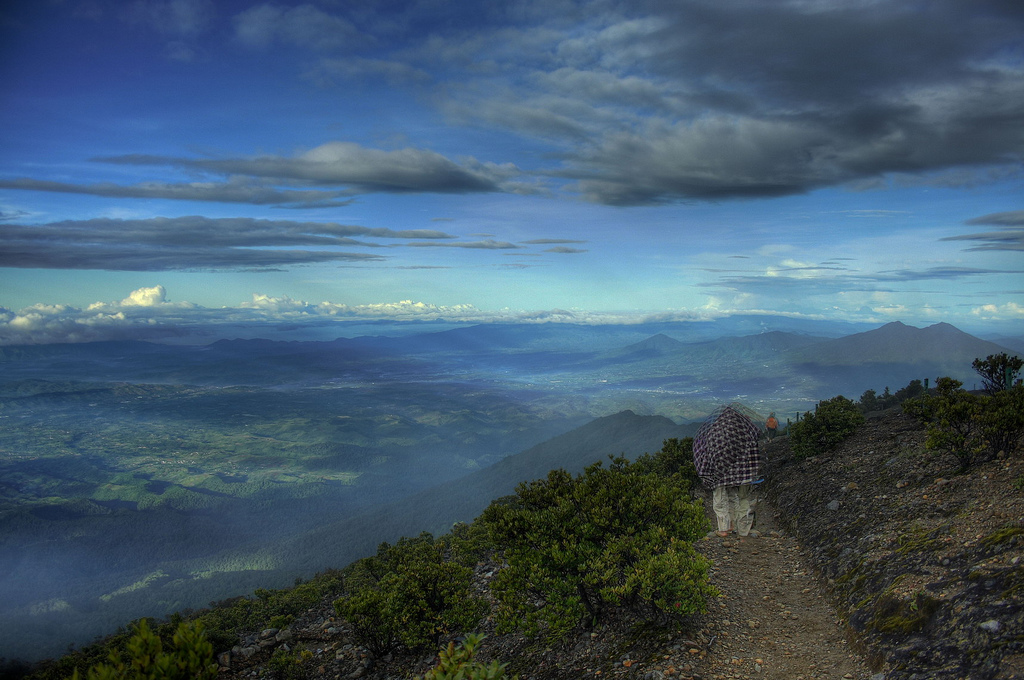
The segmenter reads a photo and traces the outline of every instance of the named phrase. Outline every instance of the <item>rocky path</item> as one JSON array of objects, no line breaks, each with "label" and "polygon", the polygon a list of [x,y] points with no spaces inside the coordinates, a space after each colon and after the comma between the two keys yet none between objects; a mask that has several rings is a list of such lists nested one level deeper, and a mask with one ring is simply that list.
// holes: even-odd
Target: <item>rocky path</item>
[{"label": "rocky path", "polygon": [[[696,548],[714,562],[711,577],[722,596],[711,601],[708,613],[693,617],[683,629],[638,636],[631,630],[635,622],[623,621],[580,633],[560,646],[546,649],[519,635],[497,635],[490,631],[481,651],[482,659],[508,661],[522,680],[566,680],[580,678],[635,678],[645,680],[884,680],[884,674],[874,674],[847,640],[844,625],[828,602],[797,541],[782,531],[772,508],[763,502],[758,508],[756,527],[762,535],[755,539],[720,538],[713,534],[697,543]],[[435,662],[431,655],[377,660],[351,641],[346,625],[336,619],[328,601],[310,611],[287,630],[289,646],[301,645],[314,653],[310,663],[303,668],[302,678],[318,679],[400,680],[425,671]],[[273,678],[266,666],[272,647],[263,648],[265,631],[247,642],[256,655],[227,655],[220,678]],[[493,565],[481,564],[478,575],[482,588],[493,574]]]},{"label": "rocky path", "polygon": [[868,679],[874,677],[865,660],[850,646],[843,625],[814,576],[797,542],[781,533],[772,508],[763,503],[758,507],[756,528],[763,535],[758,538],[720,538],[713,534],[698,544],[698,550],[714,561],[712,580],[722,594],[699,623],[709,643],[707,653],[694,666],[691,674],[709,678],[757,678],[787,680],[819,678]]}]

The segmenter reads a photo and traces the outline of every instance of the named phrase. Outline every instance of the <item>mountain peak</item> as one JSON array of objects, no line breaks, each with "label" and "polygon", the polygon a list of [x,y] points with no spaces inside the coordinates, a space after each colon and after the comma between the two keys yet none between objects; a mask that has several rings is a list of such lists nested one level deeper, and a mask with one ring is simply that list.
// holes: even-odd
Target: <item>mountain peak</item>
[{"label": "mountain peak", "polygon": [[899,321],[893,321],[873,330],[821,343],[801,352],[805,360],[824,365],[852,365],[878,363],[908,363],[912,364],[929,363],[942,367],[969,366],[972,359],[1003,351],[999,346],[975,337],[947,323],[939,323],[923,329],[907,325]]}]

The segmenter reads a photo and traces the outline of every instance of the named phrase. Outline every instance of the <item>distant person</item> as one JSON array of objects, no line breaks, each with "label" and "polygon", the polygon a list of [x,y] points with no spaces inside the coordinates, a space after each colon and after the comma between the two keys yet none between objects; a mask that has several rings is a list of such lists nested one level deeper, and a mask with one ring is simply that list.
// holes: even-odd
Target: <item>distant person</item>
[{"label": "distant person", "polygon": [[753,529],[757,499],[756,487],[762,480],[760,473],[761,456],[758,445],[760,417],[736,403],[717,408],[697,430],[693,443],[694,461],[698,475],[705,487],[712,489],[712,504],[717,523],[717,535],[724,538],[734,531],[741,537],[761,535]]},{"label": "distant person", "polygon": [[768,436],[769,442],[773,439],[777,432],[778,424],[779,424],[774,412],[771,412],[766,422],[766,428]]}]

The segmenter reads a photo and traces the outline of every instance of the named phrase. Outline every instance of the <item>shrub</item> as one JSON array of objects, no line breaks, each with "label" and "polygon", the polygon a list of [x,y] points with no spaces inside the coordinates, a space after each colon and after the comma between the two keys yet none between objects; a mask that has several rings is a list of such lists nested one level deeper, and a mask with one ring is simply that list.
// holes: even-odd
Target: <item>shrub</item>
[{"label": "shrub", "polygon": [[1011,454],[1019,447],[1024,436],[1024,385],[1018,384],[1010,388],[1002,390],[982,400],[981,425],[981,433],[986,443],[989,455],[994,456],[1001,452],[1007,455]]},{"label": "shrub", "polygon": [[633,464],[623,458],[614,458],[606,469],[600,462],[586,468],[583,474],[574,478],[564,470],[552,470],[546,479],[520,484],[512,501],[491,504],[479,519],[487,526],[496,545],[502,547],[507,565],[497,573],[490,588],[499,602],[498,619],[499,631],[521,628],[533,636],[544,627],[549,637],[560,638],[580,624],[596,622],[617,606],[671,617],[705,610],[706,598],[717,593],[708,580],[709,562],[694,551],[691,542],[704,534],[708,526],[701,501],[690,500],[690,484],[680,473],[664,476],[646,470],[658,457]]},{"label": "shrub", "polygon": [[880,401],[875,390],[873,389],[867,389],[861,396],[859,400],[860,407],[863,412],[869,412],[881,409]]},{"label": "shrub", "polygon": [[[109,663],[100,663],[90,668],[87,673],[87,680],[212,680],[217,677],[218,667],[213,657],[213,647],[206,638],[201,625],[196,622],[180,624],[172,637],[173,649],[164,652],[162,640],[150,629],[147,619],[142,619],[138,624],[135,633],[127,644],[128,660],[123,659],[119,651],[112,651],[109,656]],[[81,677],[76,669],[72,677],[77,680]]]},{"label": "shrub", "polygon": [[677,474],[693,488],[697,487],[700,482],[693,459],[693,437],[689,437],[682,439],[673,438],[664,440],[662,449],[654,454],[645,454],[636,460],[633,467],[636,472],[645,473],[654,473],[665,477]]},{"label": "shrub", "polygon": [[1015,356],[1011,357],[1005,353],[987,356],[985,360],[975,359],[972,363],[972,368],[981,376],[986,394],[992,395],[1012,387],[1016,377],[1024,366],[1024,360]]},{"label": "shrub", "polygon": [[[453,643],[449,643],[448,647],[440,651],[438,665],[423,676],[416,676],[415,680],[504,680],[508,677],[505,672],[507,665],[493,660],[489,665],[474,660],[476,650],[484,636],[476,634],[469,634],[461,644],[457,646]],[[507,680],[517,680],[517,675]]]},{"label": "shrub", "polygon": [[853,402],[840,395],[819,403],[814,413],[805,413],[804,418],[790,427],[791,450],[797,458],[804,458],[830,451],[855,431],[865,420],[863,415]]},{"label": "shrub", "polygon": [[909,399],[915,398],[925,392],[925,388],[921,380],[915,380],[910,381],[905,387],[898,389],[895,393],[891,393],[889,387],[886,387],[882,395],[878,395],[874,389],[868,389],[862,394],[858,402],[859,409],[865,413],[878,410],[883,410],[901,404]]},{"label": "shrub", "polygon": [[994,457],[1001,452],[1008,456],[1018,449],[1024,436],[1024,386],[1018,384],[988,396],[973,394],[963,389],[960,381],[948,377],[938,378],[935,392],[904,403],[904,411],[926,424],[928,432],[926,448],[954,455],[963,472],[977,462]]},{"label": "shrub", "polygon": [[294,651],[281,648],[275,650],[268,663],[268,668],[274,677],[280,680],[304,680],[307,676],[307,670],[313,658],[312,652],[308,650]]},{"label": "shrub", "polygon": [[935,395],[925,395],[905,403],[904,410],[927,425],[928,434],[925,445],[928,449],[951,454],[959,461],[961,471],[967,470],[985,449],[980,417],[983,403],[983,399],[962,389],[962,382],[949,377],[942,377],[936,381]]},{"label": "shrub", "polygon": [[358,561],[350,579],[352,586],[350,594],[334,602],[337,613],[351,623],[356,638],[378,655],[387,654],[400,643],[412,649],[437,645],[442,637],[472,628],[484,614],[485,602],[470,593],[472,569],[450,559],[446,541],[435,541],[431,535],[426,533],[415,539],[402,538],[396,545],[381,544],[376,556]]}]

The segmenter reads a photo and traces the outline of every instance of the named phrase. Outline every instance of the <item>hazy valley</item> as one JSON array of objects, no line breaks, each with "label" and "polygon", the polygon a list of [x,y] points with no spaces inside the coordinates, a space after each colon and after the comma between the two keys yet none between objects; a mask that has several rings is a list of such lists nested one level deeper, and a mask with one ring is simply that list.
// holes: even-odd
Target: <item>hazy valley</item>
[{"label": "hazy valley", "polygon": [[666,437],[686,436],[714,405],[737,399],[762,412],[776,411],[783,421],[840,392],[855,399],[866,389],[897,389],[911,380],[951,375],[972,384],[971,359],[1013,349],[1021,339],[981,340],[942,323],[922,330],[894,323],[878,328],[764,317],[735,317],[714,322],[622,326],[486,325],[398,337],[363,337],[323,342],[220,341],[206,346],[170,346],[136,342],[0,347],[0,568],[6,576],[0,588],[0,656],[36,658],[55,654],[143,615],[158,615],[267,587],[278,587],[370,552],[377,543],[471,519],[492,499],[554,467],[574,468],[612,454],[654,451]]}]

